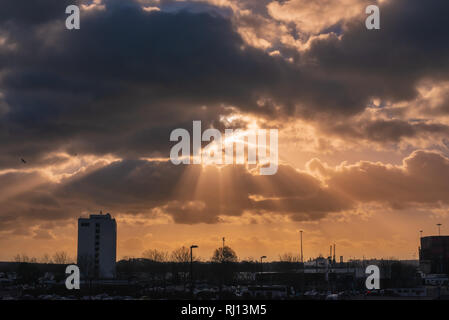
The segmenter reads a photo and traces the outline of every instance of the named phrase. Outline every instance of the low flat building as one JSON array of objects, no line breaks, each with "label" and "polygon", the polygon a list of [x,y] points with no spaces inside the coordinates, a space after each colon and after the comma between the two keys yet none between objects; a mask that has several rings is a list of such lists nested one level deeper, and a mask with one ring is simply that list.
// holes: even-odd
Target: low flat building
[{"label": "low flat building", "polygon": [[449,236],[427,236],[420,239],[421,244],[419,252],[420,258],[420,270],[426,274],[449,274]]}]

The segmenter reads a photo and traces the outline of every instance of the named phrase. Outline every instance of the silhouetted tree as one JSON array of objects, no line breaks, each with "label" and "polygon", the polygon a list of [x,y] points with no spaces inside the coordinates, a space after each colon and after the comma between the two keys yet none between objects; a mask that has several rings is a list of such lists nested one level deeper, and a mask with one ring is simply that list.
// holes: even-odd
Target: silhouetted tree
[{"label": "silhouetted tree", "polygon": [[[182,272],[182,276],[183,280],[184,288],[186,287],[187,278],[186,276],[189,271],[189,264],[191,259],[190,254],[190,248],[183,246],[179,248],[174,250],[171,254],[171,261],[175,262],[174,266],[173,264],[174,273],[179,279],[179,272]],[[194,254],[192,257],[193,262],[194,261],[198,261],[198,256],[197,258]]]},{"label": "silhouetted tree", "polygon": [[[171,259],[173,262],[182,263],[186,263],[190,262],[190,249],[184,246],[174,250],[173,251],[171,254]],[[194,257],[194,261],[195,259],[195,255]]]},{"label": "silhouetted tree", "polygon": [[45,264],[49,264],[53,263],[53,261],[50,256],[46,253],[47,254],[44,254],[40,260],[40,262]]},{"label": "silhouetted tree", "polygon": [[211,259],[212,263],[212,269],[214,276],[218,277],[219,283],[220,293],[223,283],[227,283],[231,282],[234,278],[234,274],[236,265],[238,259],[237,255],[233,249],[228,246],[224,246],[216,249],[213,254]]},{"label": "silhouetted tree", "polygon": [[274,267],[283,272],[291,271],[297,269],[298,269],[302,266],[300,262],[300,257],[295,255],[294,254],[289,252],[290,253],[285,253],[281,255],[279,255],[279,262],[274,263]]},{"label": "silhouetted tree", "polygon": [[260,270],[259,262],[255,259],[252,257],[248,257],[240,261],[239,266],[239,270],[242,272],[256,272]]},{"label": "silhouetted tree", "polygon": [[152,271],[150,272],[152,280],[158,282],[162,279],[164,286],[165,286],[168,264],[169,256],[168,252],[160,250],[154,249],[148,249],[142,253],[142,257],[148,260],[144,264],[148,270],[151,269]]},{"label": "silhouetted tree", "polygon": [[237,262],[238,258],[234,250],[228,246],[224,246],[216,249],[215,250],[211,259],[213,263],[224,262]]},{"label": "silhouetted tree", "polygon": [[151,260],[155,262],[166,262],[170,259],[168,259],[169,255],[168,252],[163,251],[155,249],[148,249],[142,253],[142,257],[146,259]]},{"label": "silhouetted tree", "polygon": [[288,252],[281,255],[279,255],[279,261],[282,262],[292,263],[296,263],[300,262],[300,257],[295,255],[292,253]]},{"label": "silhouetted tree", "polygon": [[38,260],[34,257],[29,257],[28,255],[24,254],[18,254],[14,257],[14,261],[16,262],[27,263],[36,263],[37,261]]},{"label": "silhouetted tree", "polygon": [[70,260],[70,259],[68,255],[65,251],[57,251],[59,252],[55,252],[55,253],[53,256],[53,260],[55,264],[68,264]]}]

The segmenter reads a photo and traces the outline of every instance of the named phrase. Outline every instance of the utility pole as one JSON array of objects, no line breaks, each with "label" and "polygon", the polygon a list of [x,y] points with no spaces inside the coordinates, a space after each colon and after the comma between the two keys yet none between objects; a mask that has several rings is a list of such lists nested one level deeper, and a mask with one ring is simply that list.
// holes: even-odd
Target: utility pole
[{"label": "utility pole", "polygon": [[196,245],[191,245],[190,248],[190,269],[191,287],[191,293],[193,294],[194,283],[193,280],[193,249],[199,247]]},{"label": "utility pole", "polygon": [[438,228],[438,234],[440,237],[440,228],[442,224],[440,223],[437,224]]},{"label": "utility pole", "polygon": [[261,268],[261,272],[263,272],[263,259],[268,258],[265,256],[261,256],[260,258]]},{"label": "utility pole", "polygon": [[334,245],[334,257],[332,259],[332,263],[335,264],[335,257],[336,259],[335,254],[335,242]]},{"label": "utility pole", "polygon": [[265,257],[267,256],[261,256],[260,258],[261,268],[261,272],[260,277],[261,281],[261,285],[262,287],[263,278],[263,274],[262,276],[263,270],[263,259],[267,258]]},{"label": "utility pole", "polygon": [[222,240],[222,262],[224,262],[225,256],[224,247],[225,249],[225,237],[223,237]]},{"label": "utility pole", "polygon": [[418,248],[418,254],[420,260],[421,258],[421,239],[423,234],[423,230],[418,231],[420,232],[420,240]]},{"label": "utility pole", "polygon": [[303,230],[300,230],[300,241],[301,253],[300,257],[301,261],[301,263],[305,262],[303,260],[303,241],[302,237],[303,233]]}]

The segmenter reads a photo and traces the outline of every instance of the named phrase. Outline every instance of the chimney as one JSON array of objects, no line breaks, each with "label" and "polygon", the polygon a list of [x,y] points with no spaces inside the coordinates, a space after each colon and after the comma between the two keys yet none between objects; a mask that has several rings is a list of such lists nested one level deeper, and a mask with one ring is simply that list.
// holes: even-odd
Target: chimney
[{"label": "chimney", "polygon": [[334,258],[332,260],[335,264],[335,242],[334,244]]}]

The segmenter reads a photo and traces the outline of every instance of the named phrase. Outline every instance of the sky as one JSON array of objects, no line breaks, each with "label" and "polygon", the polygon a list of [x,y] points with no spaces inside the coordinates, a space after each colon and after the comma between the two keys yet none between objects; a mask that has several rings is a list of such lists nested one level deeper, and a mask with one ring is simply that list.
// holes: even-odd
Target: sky
[{"label": "sky", "polygon": [[[9,261],[18,253],[38,258],[62,250],[76,257],[77,218],[108,211],[118,222],[117,258],[140,257],[147,248],[170,251],[182,246],[198,245],[197,254],[207,261],[224,238],[242,260],[266,255],[268,260],[276,260],[287,251],[299,256],[299,230],[303,230],[304,259],[328,254],[330,245],[336,243],[336,255],[351,258],[382,258],[417,259],[420,229],[424,235],[437,235],[436,223],[442,223],[441,233],[446,235],[449,222],[449,49],[448,0],[188,0],[57,0],[2,0],[0,4],[0,261]],[[192,122],[200,120],[204,129],[277,129],[279,133],[279,166],[276,175],[261,175],[249,165],[174,165],[169,158],[173,143],[169,134],[178,127],[192,131]],[[74,3],[81,8],[80,30],[67,30],[65,8]],[[380,30],[367,30],[365,8],[372,3],[380,7]]]}]

